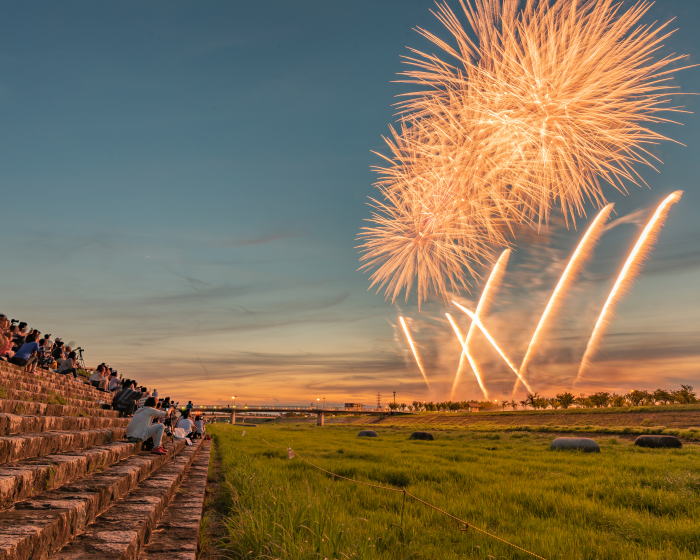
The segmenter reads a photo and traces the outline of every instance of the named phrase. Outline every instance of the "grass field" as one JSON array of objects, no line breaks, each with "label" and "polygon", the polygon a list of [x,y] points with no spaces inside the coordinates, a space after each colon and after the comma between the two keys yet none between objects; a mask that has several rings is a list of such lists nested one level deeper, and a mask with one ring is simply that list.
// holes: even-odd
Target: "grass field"
[{"label": "grass field", "polygon": [[262,426],[249,429],[222,424],[211,427],[223,478],[218,504],[228,512],[222,553],[228,558],[304,560],[343,559],[391,560],[516,559],[532,557],[469,529],[462,531],[457,523],[409,499],[401,522],[402,494],[335,480],[287,454],[287,446],[318,466],[352,478],[404,488],[453,514],[550,560],[555,559],[656,560],[691,559],[700,556],[700,447],[689,445],[680,450],[653,450],[634,447],[630,441],[608,436],[597,437],[603,453],[554,452],[547,449],[552,435],[532,433],[471,432],[464,429],[435,430],[435,442],[409,441],[410,428],[377,426],[380,438],[357,438],[357,426]]}]

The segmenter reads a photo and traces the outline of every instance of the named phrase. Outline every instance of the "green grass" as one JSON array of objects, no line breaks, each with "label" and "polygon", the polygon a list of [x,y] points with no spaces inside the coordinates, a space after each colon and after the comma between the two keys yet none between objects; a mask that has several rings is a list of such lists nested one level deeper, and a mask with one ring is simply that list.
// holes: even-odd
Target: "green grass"
[{"label": "green grass", "polygon": [[336,480],[295,459],[287,459],[287,446],[326,469],[355,479],[402,487],[456,515],[548,559],[615,560],[690,560],[700,554],[700,479],[698,446],[688,445],[680,450],[653,450],[634,447],[631,442],[606,436],[597,437],[603,453],[554,452],[547,449],[552,435],[524,432],[481,432],[432,428],[438,439],[432,442],[408,441],[411,428],[377,426],[380,438],[356,438],[357,427],[264,426],[246,429],[222,424],[212,426],[226,495],[227,516],[222,551],[226,558],[305,560],[343,559],[396,560],[518,559],[530,557],[471,530],[462,531],[455,522],[415,502],[407,501],[401,524],[402,495]]},{"label": "green grass", "polygon": [[[664,426],[613,426],[591,425],[543,425],[501,424],[482,422],[466,425],[450,425],[449,421],[438,424],[422,424],[418,421],[410,426],[404,425],[396,425],[408,430],[428,430],[437,431],[466,430],[474,432],[529,432],[554,433],[628,435],[642,435],[651,434],[676,436],[691,442],[700,442],[700,428],[668,428]],[[391,426],[391,421],[380,424],[375,424],[374,427]]]},{"label": "green grass", "polygon": [[[700,411],[700,403],[690,404],[647,405],[616,407],[577,407],[565,409],[540,409],[536,410],[519,408],[515,410],[508,409],[504,410],[497,408],[484,410],[478,413],[481,415],[490,415],[495,414],[507,416],[511,415],[514,416],[531,415],[535,416],[548,415],[552,415],[603,414],[636,413],[651,412],[671,412]],[[461,416],[475,414],[462,411],[421,411],[410,413],[418,417],[422,415],[447,415]]]}]

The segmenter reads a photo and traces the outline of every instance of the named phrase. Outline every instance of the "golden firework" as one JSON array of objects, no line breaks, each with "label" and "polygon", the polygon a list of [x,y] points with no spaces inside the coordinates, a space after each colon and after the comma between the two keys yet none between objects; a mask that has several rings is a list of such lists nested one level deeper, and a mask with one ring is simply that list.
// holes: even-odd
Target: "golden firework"
[{"label": "golden firework", "polygon": [[444,2],[433,12],[446,31],[446,39],[424,29],[418,30],[438,54],[412,49],[401,81],[418,86],[400,102],[400,122],[386,140],[389,151],[385,164],[377,168],[379,176],[371,224],[361,232],[363,267],[373,270],[372,283],[393,300],[404,290],[407,298],[415,281],[419,303],[432,293],[446,297],[450,291],[466,287],[477,265],[492,256],[493,249],[506,245],[516,224],[546,222],[553,209],[560,208],[569,223],[585,213],[588,202],[601,207],[606,201],[605,184],[624,192],[629,184],[643,185],[638,166],[654,166],[657,161],[649,146],[669,139],[652,126],[672,121],[668,115],[683,111],[671,101],[678,93],[670,80],[684,56],[659,54],[664,40],[673,33],[668,24],[643,24],[641,20],[652,4],[642,0],[625,9],[616,0],[496,0],[460,1],[460,16]]}]

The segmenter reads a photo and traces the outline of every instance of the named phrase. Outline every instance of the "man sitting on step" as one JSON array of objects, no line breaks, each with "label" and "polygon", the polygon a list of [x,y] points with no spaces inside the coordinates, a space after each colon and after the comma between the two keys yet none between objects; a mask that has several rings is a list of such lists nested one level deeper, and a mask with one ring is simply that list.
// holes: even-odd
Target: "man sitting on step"
[{"label": "man sitting on step", "polygon": [[145,441],[151,438],[153,439],[153,447],[152,452],[158,454],[166,454],[167,452],[161,444],[164,430],[164,425],[160,423],[152,423],[153,417],[162,417],[167,416],[165,412],[155,408],[155,398],[149,397],[146,401],[143,407],[138,409],[134,414],[127,427],[126,434],[127,438],[131,441]]}]

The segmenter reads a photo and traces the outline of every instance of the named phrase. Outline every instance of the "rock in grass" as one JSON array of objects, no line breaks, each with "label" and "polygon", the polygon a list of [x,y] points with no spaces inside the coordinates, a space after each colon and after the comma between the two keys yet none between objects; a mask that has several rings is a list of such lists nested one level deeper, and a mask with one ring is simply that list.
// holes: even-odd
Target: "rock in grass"
[{"label": "rock in grass", "polygon": [[566,437],[560,437],[553,440],[550,448],[553,450],[576,450],[586,452],[600,452],[600,447],[595,440],[588,438]]},{"label": "rock in grass", "polygon": [[357,437],[377,437],[377,433],[375,431],[369,430],[363,430],[358,433]]},{"label": "rock in grass", "polygon": [[637,446],[652,448],[682,448],[682,443],[676,436],[660,435],[641,435],[635,439],[634,444]]},{"label": "rock in grass", "polygon": [[431,433],[427,432],[417,431],[419,432],[415,432],[410,435],[409,439],[414,440],[434,440],[434,436]]}]

